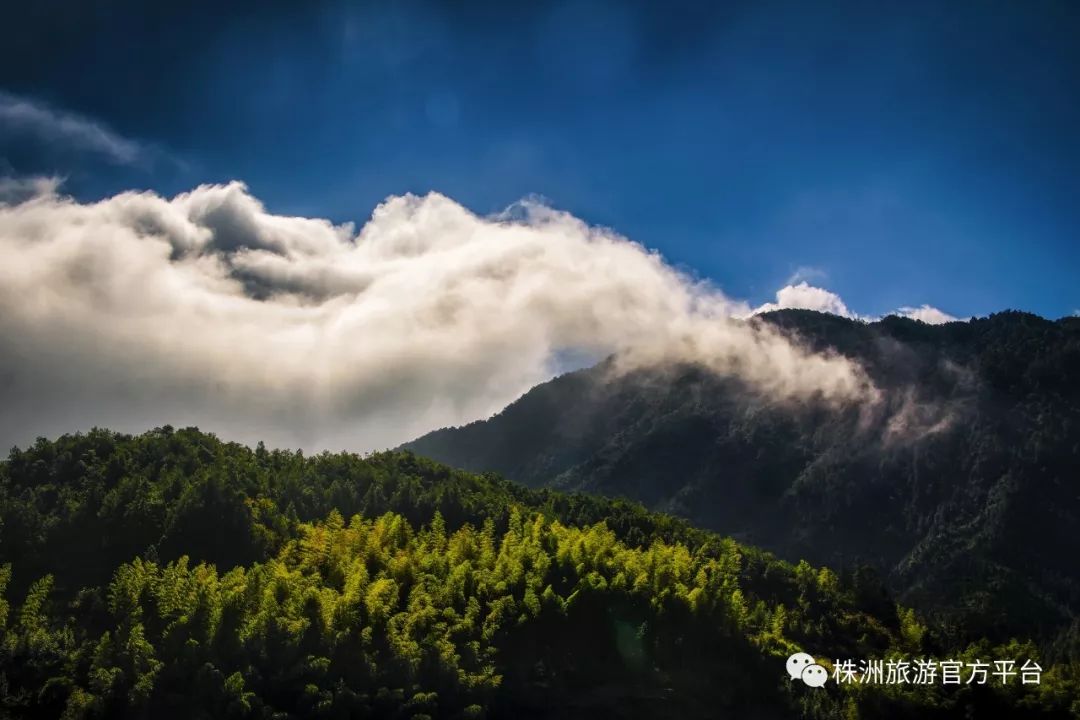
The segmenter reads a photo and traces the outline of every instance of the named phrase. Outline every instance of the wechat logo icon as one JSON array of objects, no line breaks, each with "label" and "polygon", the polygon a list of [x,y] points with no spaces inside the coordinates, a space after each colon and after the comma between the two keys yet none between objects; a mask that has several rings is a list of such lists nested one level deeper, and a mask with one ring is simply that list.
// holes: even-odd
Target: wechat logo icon
[{"label": "wechat logo icon", "polygon": [[828,671],[821,665],[817,664],[815,659],[809,654],[800,652],[792,655],[786,660],[786,668],[791,680],[801,680],[809,687],[821,687],[825,685],[828,678]]}]

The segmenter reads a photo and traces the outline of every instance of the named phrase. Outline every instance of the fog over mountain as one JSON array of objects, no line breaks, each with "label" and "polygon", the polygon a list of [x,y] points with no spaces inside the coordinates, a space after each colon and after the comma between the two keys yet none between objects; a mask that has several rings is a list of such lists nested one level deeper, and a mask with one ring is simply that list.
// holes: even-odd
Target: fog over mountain
[{"label": "fog over mountain", "polygon": [[774,305],[848,311],[836,295],[801,282],[779,291],[776,303],[756,309],[672,267],[660,255],[619,235],[533,201],[524,201],[495,216],[479,216],[441,194],[389,197],[361,227],[271,213],[240,183],[204,185],[168,199],[152,192],[126,192],[92,203],[65,197],[56,180],[8,180],[0,186],[0,333],[9,340],[0,349],[0,444],[30,443],[34,437],[101,426],[134,431],[161,424],[194,424],[246,441],[305,448],[368,450],[395,445],[431,429],[486,417],[558,371],[562,357],[598,359],[615,353],[623,370],[672,361],[703,363],[718,373],[739,378],[776,400],[816,397],[865,406],[879,402],[875,389],[858,363],[830,352],[810,352],[763,324],[739,320]]},{"label": "fog over mountain", "polygon": [[662,366],[615,377],[607,364],[564,375],[531,391],[490,420],[431,433],[407,445],[416,452],[466,469],[495,471],[527,484],[629,497],[795,559],[803,557],[841,569],[869,563],[885,575],[904,601],[992,635],[1026,627],[1036,633],[1070,624],[1080,609],[1080,580],[1076,573],[1080,495],[1076,488],[1080,448],[1080,318],[1045,319],[1017,311],[937,326],[894,316],[869,324],[822,313],[784,310],[759,318],[816,352],[832,351],[865,369],[881,400],[868,412],[865,405],[836,405],[813,400],[778,401],[734,377],[718,375],[702,365]]}]

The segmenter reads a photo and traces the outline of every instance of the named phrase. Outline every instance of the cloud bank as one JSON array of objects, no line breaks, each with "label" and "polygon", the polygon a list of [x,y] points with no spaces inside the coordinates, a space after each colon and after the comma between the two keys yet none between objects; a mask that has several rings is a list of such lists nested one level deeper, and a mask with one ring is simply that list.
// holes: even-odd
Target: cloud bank
[{"label": "cloud bank", "polygon": [[675,359],[699,361],[740,378],[779,399],[822,397],[834,401],[873,401],[876,392],[859,367],[840,357],[808,354],[762,324],[735,320],[749,308],[669,267],[660,256],[627,239],[530,201],[496,217],[479,217],[442,195],[390,197],[361,228],[269,213],[240,183],[200,187],[170,199],[151,193],[128,192],[91,204],[60,196],[55,183],[25,183],[0,206],[0,394],[0,442],[9,444],[97,425],[135,432],[157,424],[194,424],[243,441],[317,449],[372,449],[395,445],[428,430],[488,416],[552,373],[553,358],[568,351],[600,356],[616,353],[629,365]]}]

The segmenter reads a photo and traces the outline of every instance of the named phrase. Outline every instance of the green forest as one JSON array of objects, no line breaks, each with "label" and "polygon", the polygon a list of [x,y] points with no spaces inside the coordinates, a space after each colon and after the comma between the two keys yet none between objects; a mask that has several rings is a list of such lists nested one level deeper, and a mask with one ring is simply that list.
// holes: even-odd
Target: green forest
[{"label": "green forest", "polygon": [[[1080,576],[1077,572],[1080,518],[1080,316],[1050,321],[1028,313],[1003,312],[965,322],[930,325],[895,316],[869,323],[811,311],[783,310],[759,317],[817,352],[841,354],[864,368],[884,395],[872,412],[865,405],[777,402],[734,379],[694,365],[649,367],[633,373],[613,374],[608,362],[564,375],[536,387],[491,419],[431,433],[405,446],[419,454],[463,469],[493,471],[526,485],[626,497],[793,560],[836,568],[864,563],[876,567],[900,601],[957,627],[957,643],[969,632],[1003,642],[1016,633],[1052,641],[1073,626],[1071,638],[1080,639]],[[1059,649],[1080,658],[1080,643],[1075,643]]]},{"label": "green forest", "polygon": [[[0,468],[0,713],[12,718],[415,718],[622,717],[768,718],[1080,717],[1080,666],[1023,637],[1002,643],[945,632],[891,598],[878,574],[864,566],[835,571],[793,563],[624,500],[525,488],[493,475],[461,472],[402,450],[365,456],[248,448],[196,430],[163,427],[136,437],[99,429],[13,450]],[[932,685],[830,684],[816,689],[788,679],[783,661],[797,649],[811,653],[831,669],[831,658],[1035,659],[1044,668],[1040,684]]]}]

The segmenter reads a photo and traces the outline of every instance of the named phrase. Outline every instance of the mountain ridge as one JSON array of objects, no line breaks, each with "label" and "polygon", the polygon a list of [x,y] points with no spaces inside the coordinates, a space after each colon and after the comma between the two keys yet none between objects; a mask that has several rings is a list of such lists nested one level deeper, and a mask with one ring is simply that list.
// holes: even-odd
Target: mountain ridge
[{"label": "mountain ridge", "polygon": [[537,387],[488,420],[431,433],[403,446],[460,468],[498,472],[526,484],[624,496],[773,551],[836,567],[867,561],[885,573],[901,598],[929,611],[978,623],[991,636],[1018,628],[1050,632],[1073,621],[1080,604],[1080,582],[1072,558],[1080,546],[1069,529],[1080,520],[1080,317],[1049,320],[1016,310],[934,326],[892,315],[872,324],[809,311],[782,310],[760,318],[814,351],[834,351],[859,363],[885,395],[879,408],[773,401],[738,382],[690,365],[610,375],[607,363],[560,376]]}]

